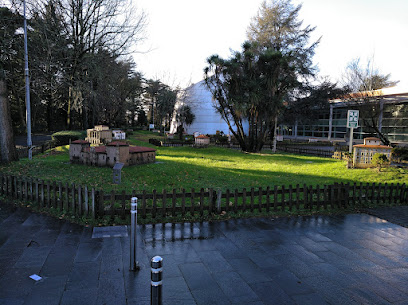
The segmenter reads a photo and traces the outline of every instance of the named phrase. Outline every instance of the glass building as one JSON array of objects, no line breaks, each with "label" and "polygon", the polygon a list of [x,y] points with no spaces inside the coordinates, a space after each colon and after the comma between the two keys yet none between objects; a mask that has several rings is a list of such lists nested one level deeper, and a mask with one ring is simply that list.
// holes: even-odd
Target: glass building
[{"label": "glass building", "polygon": [[405,93],[393,93],[397,88],[388,88],[371,92],[369,97],[360,98],[354,94],[348,99],[331,101],[329,110],[322,111],[314,122],[306,125],[280,126],[280,133],[286,138],[319,138],[326,140],[339,140],[348,139],[351,131],[346,127],[347,123],[347,110],[360,109],[359,127],[354,129],[353,136],[354,140],[361,140],[370,136],[376,136],[375,131],[363,123],[368,122],[375,125],[392,143],[408,143],[408,90],[404,91]]}]

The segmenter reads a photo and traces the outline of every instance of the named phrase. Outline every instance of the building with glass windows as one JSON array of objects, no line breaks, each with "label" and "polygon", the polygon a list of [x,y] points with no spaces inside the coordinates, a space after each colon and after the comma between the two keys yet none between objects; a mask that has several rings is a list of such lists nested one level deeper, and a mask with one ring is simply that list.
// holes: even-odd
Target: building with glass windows
[{"label": "building with glass windows", "polygon": [[335,141],[348,140],[350,135],[350,129],[346,128],[347,122],[347,111],[355,109],[360,110],[359,127],[354,129],[353,136],[354,141],[358,143],[362,143],[364,138],[374,136],[376,136],[375,130],[369,126],[374,126],[389,139],[390,142],[397,143],[408,144],[408,89],[402,90],[403,88],[393,87],[389,88],[355,94],[351,94],[345,99],[331,101],[330,108],[326,111],[320,111],[318,119],[311,124],[305,125],[280,126],[280,133],[287,139],[291,139],[295,138],[300,139],[316,138],[324,140]]}]

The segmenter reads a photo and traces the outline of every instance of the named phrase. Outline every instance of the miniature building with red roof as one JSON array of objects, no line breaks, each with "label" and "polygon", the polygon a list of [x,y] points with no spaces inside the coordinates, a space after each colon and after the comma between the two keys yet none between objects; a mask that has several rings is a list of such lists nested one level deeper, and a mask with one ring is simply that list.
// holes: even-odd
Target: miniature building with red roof
[{"label": "miniature building with red roof", "polygon": [[384,145],[382,145],[381,140],[378,138],[373,137],[364,138],[364,144],[354,145],[353,158],[353,166],[359,168],[365,168],[372,167],[371,163],[373,156],[377,153],[384,154],[390,161],[391,157],[391,153],[392,147]]},{"label": "miniature building with red roof", "polygon": [[210,138],[207,136],[202,134],[195,137],[195,145],[198,146],[205,146],[210,144]]},{"label": "miniature building with red roof", "polygon": [[112,167],[118,162],[122,163],[126,166],[149,163],[154,163],[155,161],[156,150],[151,148],[138,146],[130,146],[127,142],[117,141],[111,142],[105,146],[101,146],[91,147],[89,142],[82,140],[78,140],[71,143],[69,151],[70,159],[72,163],[100,166],[107,166]]}]

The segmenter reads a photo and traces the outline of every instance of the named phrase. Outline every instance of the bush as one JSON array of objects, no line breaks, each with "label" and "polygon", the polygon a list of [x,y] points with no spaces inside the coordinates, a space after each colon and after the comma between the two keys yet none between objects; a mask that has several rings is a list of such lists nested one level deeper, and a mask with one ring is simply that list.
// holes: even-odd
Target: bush
[{"label": "bush", "polygon": [[150,140],[149,138],[149,143],[155,145],[155,146],[159,146],[163,145],[160,143],[162,142],[156,139],[152,138]]},{"label": "bush", "polygon": [[404,161],[408,161],[408,148],[404,147],[396,147],[392,149],[392,158],[396,160],[398,162]]},{"label": "bush", "polygon": [[373,157],[371,162],[374,166],[378,167],[379,171],[381,171],[381,168],[389,163],[389,161],[385,154],[376,153]]},{"label": "bush", "polygon": [[84,132],[78,131],[60,131],[53,134],[52,135],[52,140],[55,142],[56,146],[66,145],[69,144],[69,143],[71,139],[71,142],[79,139],[83,139],[84,137]]}]

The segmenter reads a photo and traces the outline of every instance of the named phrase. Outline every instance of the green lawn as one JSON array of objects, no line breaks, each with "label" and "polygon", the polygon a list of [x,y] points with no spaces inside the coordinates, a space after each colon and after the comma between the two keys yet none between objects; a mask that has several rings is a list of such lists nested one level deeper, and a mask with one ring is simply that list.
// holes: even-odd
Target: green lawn
[{"label": "green lawn", "polygon": [[[313,185],[331,184],[336,182],[365,183],[408,183],[408,169],[389,168],[380,173],[375,169],[355,169],[347,170],[345,162],[332,159],[280,153],[274,154],[248,154],[225,148],[212,147],[199,149],[188,147],[157,147],[156,163],[124,168],[122,172],[122,185],[112,184],[112,169],[87,166],[69,163],[68,147],[61,147],[59,152],[35,156],[31,162],[25,159],[6,165],[0,165],[0,172],[9,174],[26,176],[48,180],[80,184],[108,191],[113,189],[120,190],[150,191],[154,189],[159,191],[185,188],[186,190],[203,188],[240,189],[244,188],[302,184]],[[132,144],[150,146],[146,141],[152,133],[136,131],[130,140]]]}]

